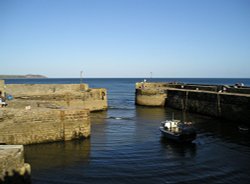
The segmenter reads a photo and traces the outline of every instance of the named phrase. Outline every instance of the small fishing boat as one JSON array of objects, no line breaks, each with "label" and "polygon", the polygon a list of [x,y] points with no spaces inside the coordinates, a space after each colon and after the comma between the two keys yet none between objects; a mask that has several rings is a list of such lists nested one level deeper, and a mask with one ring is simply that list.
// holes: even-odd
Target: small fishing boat
[{"label": "small fishing boat", "polygon": [[191,142],[196,139],[196,131],[194,127],[193,126],[192,122],[182,122],[179,120],[168,120],[161,122],[161,126],[159,128],[162,133],[163,136],[169,139],[179,142]]}]

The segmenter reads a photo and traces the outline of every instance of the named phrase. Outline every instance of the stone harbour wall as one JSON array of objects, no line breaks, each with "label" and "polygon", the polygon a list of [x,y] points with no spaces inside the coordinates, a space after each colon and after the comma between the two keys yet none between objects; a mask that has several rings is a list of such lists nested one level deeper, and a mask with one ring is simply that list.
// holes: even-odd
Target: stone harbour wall
[{"label": "stone harbour wall", "polygon": [[154,106],[164,106],[165,104],[166,99],[167,95],[164,92],[164,91],[155,90],[151,89],[152,90],[142,89],[136,89],[136,95],[135,102],[137,105]]},{"label": "stone harbour wall", "polygon": [[248,94],[249,87],[235,88],[236,87],[227,88],[225,92],[221,90],[221,86],[205,85],[166,84],[162,83],[153,83],[149,84],[145,83],[142,88],[141,83],[136,85],[137,88],[135,98],[136,104],[140,105],[151,106],[165,106],[196,113],[217,117],[244,124],[249,124],[250,114],[250,94]]},{"label": "stone harbour wall", "polygon": [[0,143],[5,144],[29,144],[49,142],[75,139],[83,137],[90,137],[90,123],[89,110],[83,109],[65,109],[55,110],[42,108],[40,109],[28,109],[30,110],[10,109],[2,110],[0,116]]},{"label": "stone harbour wall", "polygon": [[201,114],[218,117],[230,120],[231,121],[236,121],[240,123],[245,123],[249,124],[250,112],[250,95],[241,95],[226,93],[209,92],[199,91],[192,91],[176,90],[171,89],[167,90],[167,97],[166,106],[182,110],[186,110],[190,112],[200,113]]},{"label": "stone harbour wall", "polygon": [[0,183],[31,183],[31,179],[30,174],[31,170],[30,165],[24,162],[24,149],[22,145],[0,145]]},{"label": "stone harbour wall", "polygon": [[20,96],[28,96],[41,95],[58,94],[62,94],[66,92],[75,93],[83,91],[87,91],[89,89],[88,84],[7,84],[5,85],[6,89],[6,92],[12,94],[12,95],[17,97]]},{"label": "stone harbour wall", "polygon": [[89,88],[87,84],[80,84],[82,85],[76,84],[8,84],[5,89],[6,93],[12,95],[15,99],[8,102],[10,107],[15,108],[24,108],[27,106],[31,106],[32,108],[41,107],[56,109],[61,108],[83,108],[88,109],[91,111],[96,111],[105,110],[108,108],[107,97],[107,93],[106,89],[101,88],[97,89],[93,89]]}]

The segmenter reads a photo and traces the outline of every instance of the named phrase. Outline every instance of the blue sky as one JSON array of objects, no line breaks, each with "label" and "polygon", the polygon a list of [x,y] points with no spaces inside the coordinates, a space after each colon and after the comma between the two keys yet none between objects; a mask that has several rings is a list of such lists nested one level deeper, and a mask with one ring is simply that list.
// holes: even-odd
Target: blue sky
[{"label": "blue sky", "polygon": [[41,74],[51,77],[79,77],[81,70],[85,77],[149,77],[151,71],[155,77],[250,77],[250,0],[244,0],[21,0],[0,0],[0,54],[1,74]]}]

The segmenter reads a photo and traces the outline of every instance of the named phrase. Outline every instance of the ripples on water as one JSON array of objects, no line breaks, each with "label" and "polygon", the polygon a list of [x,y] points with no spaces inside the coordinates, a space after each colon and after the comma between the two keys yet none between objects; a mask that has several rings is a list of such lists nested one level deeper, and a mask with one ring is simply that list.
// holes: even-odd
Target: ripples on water
[{"label": "ripples on water", "polygon": [[[249,133],[242,133],[238,131],[238,126],[230,122],[225,122],[204,116],[189,113],[187,114],[172,109],[139,107],[134,106],[134,81],[120,80],[122,81],[107,81],[99,84],[94,82],[95,87],[107,87],[109,91],[109,103],[110,109],[106,112],[91,113],[92,129],[91,138],[83,141],[73,141],[45,144],[25,146],[25,153],[26,161],[32,165],[32,176],[33,183],[113,183],[111,184],[146,183],[248,183],[250,179],[249,163],[250,159],[250,141]],[[167,119],[171,119],[173,112],[176,119],[184,119],[195,122],[198,133],[197,139],[192,144],[179,144],[163,139],[158,128],[160,121]]]}]

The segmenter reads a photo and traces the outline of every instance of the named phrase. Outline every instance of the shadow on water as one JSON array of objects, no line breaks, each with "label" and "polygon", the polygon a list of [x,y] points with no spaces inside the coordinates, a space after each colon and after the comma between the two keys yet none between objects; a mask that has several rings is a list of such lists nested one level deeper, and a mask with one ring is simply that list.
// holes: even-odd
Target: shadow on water
[{"label": "shadow on water", "polygon": [[[196,116],[191,113],[190,113],[175,109],[163,107],[149,107],[137,106],[136,108],[136,112],[137,118],[141,119],[142,120],[149,120],[153,121],[156,120],[160,123],[162,121],[166,120],[166,119],[170,120],[175,119],[183,121],[194,121],[198,120],[199,122],[199,119],[194,117]],[[203,116],[202,115],[200,119],[202,119]]]},{"label": "shadow on water", "polygon": [[191,121],[195,122],[195,126],[197,130],[199,135],[198,138],[200,138],[200,141],[213,138],[214,141],[218,141],[218,140],[222,141],[226,143],[233,143],[242,145],[250,147],[250,136],[249,132],[243,132],[239,130],[239,126],[237,123],[225,120],[213,118],[214,117],[209,117],[190,113],[188,115],[191,120]]},{"label": "shadow on water", "polygon": [[42,144],[31,145],[25,146],[25,161],[32,164],[32,173],[36,172],[37,171],[41,172],[43,170],[48,170],[52,168],[65,168],[69,167],[73,165],[77,162],[81,162],[83,164],[88,164],[89,162],[90,152],[91,148],[90,139],[86,139],[82,140],[78,140],[62,142],[56,142],[52,143]]},{"label": "shadow on water", "polygon": [[165,108],[157,107],[149,107],[137,106],[136,109],[136,116],[138,120],[145,121],[145,120],[148,121],[163,121],[165,118],[166,120],[167,112]]},{"label": "shadow on water", "polygon": [[90,115],[91,123],[95,123],[98,124],[103,123],[101,124],[105,123],[105,118],[106,120],[108,116],[108,112],[106,111],[100,111],[96,112],[91,112]]}]

